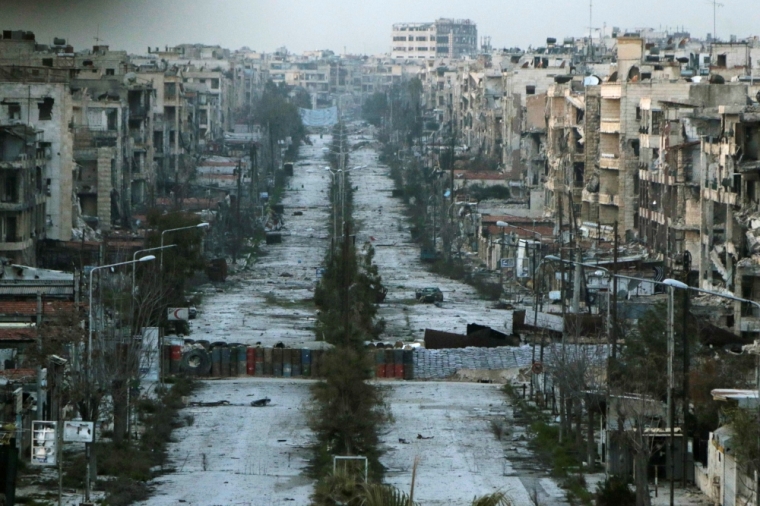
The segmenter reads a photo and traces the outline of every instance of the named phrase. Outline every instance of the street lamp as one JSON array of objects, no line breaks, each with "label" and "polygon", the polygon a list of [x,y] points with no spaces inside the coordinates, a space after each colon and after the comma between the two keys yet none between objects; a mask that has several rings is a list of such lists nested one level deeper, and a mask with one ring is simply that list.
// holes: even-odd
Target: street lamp
[{"label": "street lamp", "polygon": [[[507,228],[507,227],[522,230],[534,234],[534,241],[536,238],[538,235],[539,240],[543,241],[543,235],[538,232],[534,230],[525,228],[499,220],[495,223],[498,227]],[[556,259],[559,260],[559,258]]]},{"label": "street lamp", "polygon": [[163,257],[164,235],[168,233],[173,232],[192,229],[199,228],[205,228],[209,227],[209,223],[203,222],[196,225],[176,228],[172,229],[168,229],[161,232],[161,247],[157,249],[161,249],[160,260],[160,264],[161,272],[163,272]]},{"label": "street lamp", "polygon": [[[155,260],[155,255],[149,255],[136,260],[93,267],[90,271],[88,291],[89,290],[88,344],[87,367],[87,381],[86,385],[87,391],[87,408],[91,410],[90,401],[91,401],[89,393],[90,385],[90,377],[92,365],[92,357],[93,317],[93,305],[92,301],[93,287],[93,275],[95,271],[103,269],[133,264]],[[87,443],[86,472],[86,479],[85,500],[89,503],[90,493],[90,460],[89,458],[91,449],[90,447],[91,443]]]},{"label": "street lamp", "polygon": [[[606,269],[597,265],[562,259],[553,255],[546,255],[546,259],[568,263],[578,266],[595,268],[605,272],[612,277],[656,284],[667,287],[668,294],[667,309],[667,341],[668,363],[667,369],[668,377],[667,402],[668,420],[670,435],[668,449],[668,459],[671,471],[670,482],[670,504],[673,505],[674,495],[674,405],[673,399],[674,383],[674,309],[674,293],[676,288],[682,289],[689,288],[685,283],[672,279],[666,279],[662,281],[641,278],[613,273]],[[610,310],[610,302],[608,302],[608,315]]]},{"label": "street lamp", "polygon": [[[136,258],[139,253],[143,253],[153,251],[161,250],[176,247],[176,244],[172,244],[170,245],[162,246],[144,249],[135,251],[133,255],[133,262],[136,262]],[[133,268],[132,273],[132,292],[134,298],[136,268]],[[142,257],[140,260],[142,261]]]}]

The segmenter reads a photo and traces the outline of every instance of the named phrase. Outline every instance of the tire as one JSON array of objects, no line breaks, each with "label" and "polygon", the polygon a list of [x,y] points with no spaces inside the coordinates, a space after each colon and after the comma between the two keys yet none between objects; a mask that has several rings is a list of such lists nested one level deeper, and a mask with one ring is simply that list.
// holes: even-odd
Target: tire
[{"label": "tire", "polygon": [[201,348],[195,348],[183,354],[181,365],[181,371],[192,376],[206,376],[210,373],[211,365],[211,359],[207,351]]}]

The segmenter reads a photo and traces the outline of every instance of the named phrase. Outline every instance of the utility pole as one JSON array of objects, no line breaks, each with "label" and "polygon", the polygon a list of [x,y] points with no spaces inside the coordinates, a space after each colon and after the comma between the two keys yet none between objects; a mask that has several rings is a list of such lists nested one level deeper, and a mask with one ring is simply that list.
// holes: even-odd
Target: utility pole
[{"label": "utility pole", "polygon": [[[561,354],[562,356],[561,360],[564,365],[566,354],[566,341],[565,337],[566,333],[566,307],[565,294],[566,290],[564,265],[564,249],[563,226],[563,210],[562,193],[557,194],[558,200],[559,241],[560,239],[559,253],[560,261],[559,266],[561,279],[560,288],[561,311],[562,321]],[[566,418],[564,398],[564,387],[560,384],[560,404],[559,408],[560,416],[559,442],[562,443],[564,433]]]},{"label": "utility pole", "polygon": [[617,283],[618,259],[618,223],[616,219],[613,226],[613,266],[612,289],[612,295],[611,299],[612,303],[611,313],[612,319],[612,324],[610,329],[611,333],[610,339],[612,348],[611,351],[612,362],[615,363],[617,355],[617,297],[618,287]]},{"label": "utility pole", "polygon": [[670,494],[669,501],[670,506],[674,506],[675,461],[674,446],[674,401],[673,397],[674,391],[674,297],[675,287],[669,285],[668,288],[667,343],[668,362],[667,365],[668,383],[667,394],[667,403],[669,434],[669,439],[667,451],[667,458],[670,471],[669,490]]},{"label": "utility pole", "polygon": [[242,195],[242,159],[239,159],[237,167],[237,187],[236,210],[236,225],[235,223],[236,231],[236,239],[232,254],[233,258],[233,263],[235,263],[237,259],[237,254],[240,247],[242,231],[242,227],[240,219],[240,214]]}]

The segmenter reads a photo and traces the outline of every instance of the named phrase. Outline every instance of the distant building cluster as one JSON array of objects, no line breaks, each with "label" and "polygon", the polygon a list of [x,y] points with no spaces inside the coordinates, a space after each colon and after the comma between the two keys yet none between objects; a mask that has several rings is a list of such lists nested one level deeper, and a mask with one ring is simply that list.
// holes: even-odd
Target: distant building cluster
[{"label": "distant building cluster", "polygon": [[175,205],[178,194],[199,206],[224,199],[234,185],[236,160],[219,158],[245,143],[257,142],[267,127],[252,120],[252,106],[268,81],[306,92],[313,108],[340,105],[346,112],[361,106],[361,95],[381,90],[401,81],[405,69],[388,58],[339,57],[330,51],[315,51],[293,56],[284,49],[268,55],[244,48],[234,51],[216,46],[185,44],[174,47],[149,47],[144,55],[135,55],[101,44],[79,51],[58,37],[43,45],[32,32],[4,30],[0,39],[0,256],[13,263],[31,265],[46,263],[39,255],[42,246],[75,244],[82,239],[98,242],[141,240],[140,226],[149,208]]},{"label": "distant building cluster", "polygon": [[[456,136],[458,150],[491,161],[514,198],[522,199],[556,225],[560,219],[586,237],[611,240],[616,229],[621,242],[634,242],[647,248],[652,259],[660,259],[668,270],[688,270],[703,289],[727,289],[741,298],[760,298],[760,43],[757,38],[728,42],[697,40],[687,33],[627,32],[615,29],[592,39],[548,38],[545,47],[481,51],[474,57],[459,60],[431,59],[417,63],[423,91],[430,143]],[[760,333],[760,315],[737,303],[734,317],[742,332]]]}]

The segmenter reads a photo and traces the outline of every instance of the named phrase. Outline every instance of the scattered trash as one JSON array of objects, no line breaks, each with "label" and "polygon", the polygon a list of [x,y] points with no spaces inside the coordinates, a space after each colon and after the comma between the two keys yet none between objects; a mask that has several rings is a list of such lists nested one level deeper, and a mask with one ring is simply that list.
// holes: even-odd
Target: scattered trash
[{"label": "scattered trash", "polygon": [[267,405],[272,401],[268,397],[252,401],[250,404],[254,407],[263,407]]},{"label": "scattered trash", "polygon": [[399,438],[399,442],[403,444],[410,444],[410,442],[402,438]]},{"label": "scattered trash", "polygon": [[419,440],[425,440],[432,439],[435,437],[433,436],[426,437],[419,434],[417,436],[418,441]]},{"label": "scattered trash", "polygon": [[230,405],[229,401],[221,400],[222,401],[199,402],[192,402],[188,403],[188,406],[195,407],[207,407],[226,406]]}]

